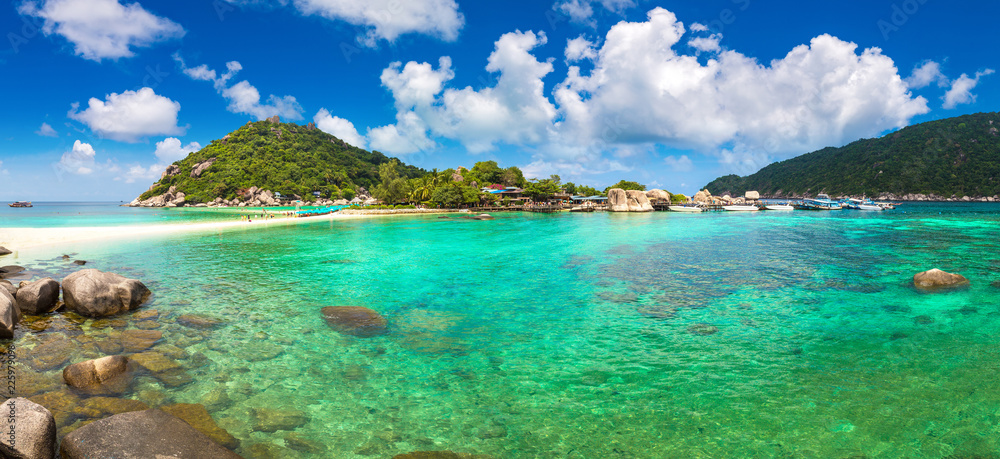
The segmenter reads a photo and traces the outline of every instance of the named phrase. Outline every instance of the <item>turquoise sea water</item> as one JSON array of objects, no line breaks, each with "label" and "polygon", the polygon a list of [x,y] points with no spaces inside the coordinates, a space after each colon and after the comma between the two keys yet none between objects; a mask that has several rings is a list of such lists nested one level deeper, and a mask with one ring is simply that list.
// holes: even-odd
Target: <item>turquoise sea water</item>
[{"label": "turquoise sea water", "polygon": [[[19,251],[14,262],[59,276],[78,268],[55,258],[69,252],[92,267],[142,279],[156,294],[144,310],[157,309],[163,341],[185,350],[178,362],[193,381],[173,387],[150,375],[141,375],[126,397],[153,404],[204,403],[216,421],[241,442],[237,451],[251,458],[268,449],[283,457],[384,457],[415,450],[448,450],[507,458],[688,458],[692,457],[887,458],[994,457],[1000,450],[1000,289],[989,284],[1000,279],[1000,204],[909,204],[890,212],[777,212],[701,214],[498,214],[492,222],[421,216],[323,221],[292,226],[138,239]],[[388,318],[389,334],[372,338],[342,336],[327,326],[318,310],[331,305],[361,305],[378,311]],[[21,347],[30,350],[50,334],[101,339],[119,331],[88,320],[77,325],[55,315],[45,332],[19,332]],[[967,276],[973,286],[957,292],[924,294],[910,287],[913,274],[935,267]],[[254,413],[281,408],[301,410],[298,428],[265,432]],[[221,327],[205,332],[180,325],[173,319],[191,312],[222,318]],[[72,350],[71,362],[93,358],[82,348]],[[81,423],[86,416],[73,414],[63,424]],[[58,369],[41,373],[56,379]]]}]

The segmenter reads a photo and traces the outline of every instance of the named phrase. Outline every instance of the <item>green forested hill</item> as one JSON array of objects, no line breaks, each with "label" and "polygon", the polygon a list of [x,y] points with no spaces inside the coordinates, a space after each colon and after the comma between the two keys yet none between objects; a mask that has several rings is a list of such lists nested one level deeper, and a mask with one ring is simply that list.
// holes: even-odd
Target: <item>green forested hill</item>
[{"label": "green forested hill", "polygon": [[1000,195],[1000,113],[979,113],[914,125],[877,139],[860,140],[840,148],[827,148],[784,161],[774,163],[747,177],[731,175],[718,178],[704,187],[714,194],[742,195],[745,191],[756,190],[765,196],[814,195],[820,193],[835,195],[877,196],[886,193],[897,195],[912,194],[938,195],[943,197],[962,196],[979,197]]},{"label": "green forested hill", "polygon": [[[240,191],[254,186],[287,195],[295,194],[312,201],[314,191],[320,191],[325,198],[353,197],[358,187],[372,188],[379,181],[379,165],[391,161],[385,155],[350,146],[341,140],[311,126],[260,121],[248,124],[179,161],[167,170],[175,175],[165,176],[139,198],[144,200],[164,193],[173,185],[192,202],[207,202],[219,197],[232,200]],[[398,165],[399,176],[411,178],[423,175],[424,171],[411,166]],[[194,167],[212,158],[216,160],[197,177],[191,177]]]}]

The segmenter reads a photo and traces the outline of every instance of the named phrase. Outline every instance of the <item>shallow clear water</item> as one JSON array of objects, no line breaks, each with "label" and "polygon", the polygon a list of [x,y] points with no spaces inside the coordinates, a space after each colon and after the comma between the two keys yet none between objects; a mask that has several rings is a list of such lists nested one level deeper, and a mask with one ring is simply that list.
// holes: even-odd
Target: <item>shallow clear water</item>
[{"label": "shallow clear water", "polygon": [[[189,357],[179,360],[194,381],[174,388],[145,375],[127,396],[151,403],[206,403],[217,422],[242,442],[239,451],[249,457],[269,443],[286,457],[387,457],[407,451],[448,449],[503,458],[684,457],[955,457],[994,454],[1000,449],[1000,383],[996,377],[1000,347],[1000,290],[989,284],[1000,279],[1000,206],[987,204],[909,204],[890,212],[784,212],[687,214],[500,214],[491,222],[421,216],[325,221],[293,226],[131,240],[22,251],[19,262],[60,274],[75,269],[51,258],[71,249],[90,266],[142,279],[156,294],[148,309],[159,310],[163,341],[183,347]],[[328,328],[318,310],[332,304],[374,308],[388,318],[390,330],[386,336],[355,339]],[[967,276],[973,286],[954,293],[922,294],[910,287],[914,273],[936,267]],[[255,428],[253,409],[285,407],[302,410],[310,419],[293,431],[265,432]],[[195,331],[172,320],[189,312],[221,317],[226,324],[208,332]],[[225,390],[229,403],[207,403],[206,395]],[[105,333],[89,320],[80,326],[87,335]],[[302,440],[317,448],[303,453]]]},{"label": "shallow clear water", "polygon": [[[241,213],[252,213],[255,208],[136,208],[120,207],[117,203],[97,202],[35,202],[31,208],[11,208],[5,202],[0,204],[0,228],[84,227],[96,227],[130,225],[150,225],[207,222],[238,219],[237,215]],[[274,208],[269,210],[286,210],[294,208]],[[260,214],[260,208],[256,208],[256,212]]]}]

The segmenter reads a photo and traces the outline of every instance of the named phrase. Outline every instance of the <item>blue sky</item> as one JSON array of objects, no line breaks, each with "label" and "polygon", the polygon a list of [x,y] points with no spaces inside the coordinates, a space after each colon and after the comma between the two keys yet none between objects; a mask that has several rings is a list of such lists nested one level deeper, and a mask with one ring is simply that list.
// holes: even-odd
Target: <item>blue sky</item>
[{"label": "blue sky", "polygon": [[247,123],[275,114],[301,124],[314,121],[324,130],[362,147],[379,150],[425,169],[467,166],[484,159],[521,167],[528,176],[562,175],[563,180],[603,187],[624,178],[676,192],[692,193],[721,174],[753,172],[770,162],[880,134],[906,125],[969,113],[999,110],[1000,80],[993,30],[1000,8],[995,2],[919,0],[895,1],[805,2],[746,0],[668,1],[612,0],[497,1],[431,0],[208,0],[193,2],[90,0],[15,0],[0,8],[2,102],[0,142],[0,200],[130,200],[153,184],[167,164]]}]

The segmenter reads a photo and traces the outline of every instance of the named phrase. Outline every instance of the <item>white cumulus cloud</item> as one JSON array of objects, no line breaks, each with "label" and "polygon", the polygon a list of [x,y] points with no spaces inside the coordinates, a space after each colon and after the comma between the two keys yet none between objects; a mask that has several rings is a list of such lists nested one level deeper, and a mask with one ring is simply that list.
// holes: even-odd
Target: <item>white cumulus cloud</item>
[{"label": "white cumulus cloud", "polygon": [[977,96],[972,94],[972,90],[978,85],[981,78],[995,73],[993,69],[988,69],[976,73],[974,78],[970,77],[964,73],[957,79],[953,81],[950,88],[943,97],[944,102],[943,108],[948,109],[952,109],[962,104],[966,104],[975,103]]},{"label": "white cumulus cloud", "polygon": [[261,120],[277,115],[289,120],[298,120],[303,118],[302,114],[303,110],[295,97],[288,95],[283,96],[269,95],[265,104],[261,99],[261,95],[257,88],[245,80],[241,81],[230,86],[229,81],[242,69],[242,65],[236,61],[227,62],[227,72],[221,75],[204,64],[192,68],[187,66],[180,54],[174,54],[174,58],[181,68],[183,73],[194,80],[205,81],[212,81],[216,91],[226,99],[229,103],[227,110],[233,113],[250,115]]},{"label": "white cumulus cloud", "polygon": [[187,157],[190,153],[198,151],[203,147],[197,142],[190,142],[187,146],[182,146],[182,142],[178,139],[173,137],[169,137],[156,143],[156,148],[154,154],[162,163],[169,164]]},{"label": "white cumulus cloud", "polygon": [[159,42],[181,37],[186,33],[179,24],[165,18],[157,16],[147,11],[138,2],[124,5],[115,0],[43,0],[39,2],[27,1],[18,6],[18,12],[23,15],[43,19],[42,32],[46,35],[58,34],[74,45],[76,54],[86,59],[97,61],[107,58],[114,59],[134,56],[134,47],[147,47]]},{"label": "white cumulus cloud", "polygon": [[226,0],[233,4],[253,6],[282,6],[292,3],[297,10],[304,15],[315,15],[334,21],[341,21],[365,28],[364,32],[358,37],[358,41],[368,46],[375,46],[379,40],[394,42],[399,36],[412,33],[430,36],[446,41],[455,41],[465,23],[464,15],[460,12],[457,0],[277,0],[273,1],[261,0]]},{"label": "white cumulus cloud", "polygon": [[568,39],[564,53],[567,63],[571,63],[586,60],[591,60],[597,58],[597,53],[593,43],[582,36],[572,39]]},{"label": "white cumulus cloud", "polygon": [[915,67],[910,76],[905,80],[908,86],[912,89],[921,89],[935,83],[940,87],[948,86],[949,80],[942,72],[940,68],[940,64],[936,62],[928,60]]},{"label": "white cumulus cloud", "polygon": [[90,144],[81,142],[80,140],[76,140],[71,150],[63,154],[59,162],[56,166],[58,170],[78,175],[87,175],[92,173],[95,168],[95,161],[96,153]]},{"label": "white cumulus cloud", "polygon": [[125,183],[133,183],[138,181],[147,182],[152,182],[159,179],[165,170],[166,166],[161,164],[156,164],[146,167],[135,163],[134,165],[130,165],[123,175],[115,180],[124,180]]},{"label": "white cumulus cloud", "polygon": [[325,108],[321,108],[313,118],[316,127],[325,132],[339,138],[350,145],[363,149],[367,147],[364,137],[359,134],[353,123],[348,120],[332,115]]},{"label": "white cumulus cloud", "polygon": [[58,133],[47,123],[43,122],[38,131],[34,131],[38,135],[48,137],[57,137]]},{"label": "white cumulus cloud", "polygon": [[596,26],[596,22],[593,18],[594,14],[594,5],[599,5],[608,11],[619,14],[623,13],[627,9],[636,6],[636,0],[560,0],[552,7],[557,11],[562,13],[568,16],[572,22],[587,25],[592,27]]},{"label": "white cumulus cloud", "polygon": [[488,60],[487,71],[499,74],[497,85],[477,90],[470,87],[460,89],[444,89],[445,83],[454,77],[449,57],[440,58],[437,71],[428,63],[409,62],[404,66],[398,62],[383,71],[381,83],[393,93],[398,112],[396,127],[375,128],[369,134],[373,148],[378,144],[389,153],[403,153],[389,148],[426,144],[425,126],[435,135],[456,139],[473,153],[491,150],[500,142],[511,144],[536,144],[545,141],[552,122],[557,114],[556,109],[544,94],[543,77],[553,71],[551,60],[540,62],[529,51],[548,42],[545,34],[519,31],[503,35],[495,44],[495,48]]},{"label": "white cumulus cloud", "polygon": [[105,138],[128,142],[135,142],[144,137],[155,135],[182,135],[186,129],[177,125],[177,116],[181,107],[179,103],[168,98],[155,94],[153,89],[146,87],[136,91],[127,90],[119,94],[113,93],[106,96],[105,100],[91,98],[86,109],[79,112],[79,104],[74,103],[68,115],[70,118],[86,124],[93,132]]},{"label": "white cumulus cloud", "polygon": [[912,117],[929,111],[925,98],[913,96],[899,75],[894,62],[875,47],[858,53],[856,45],[828,35],[817,36],[807,45],[799,45],[782,58],[766,64],[732,50],[722,51],[702,65],[695,56],[674,49],[687,31],[673,13],[658,7],[648,13],[648,21],[636,23],[621,22],[609,30],[593,70],[587,75],[574,66],[555,92],[563,120],[558,127],[562,140],[601,144],[654,142],[672,147],[720,153],[724,148],[729,156],[743,156],[763,165],[772,160],[847,142],[907,125]]}]

